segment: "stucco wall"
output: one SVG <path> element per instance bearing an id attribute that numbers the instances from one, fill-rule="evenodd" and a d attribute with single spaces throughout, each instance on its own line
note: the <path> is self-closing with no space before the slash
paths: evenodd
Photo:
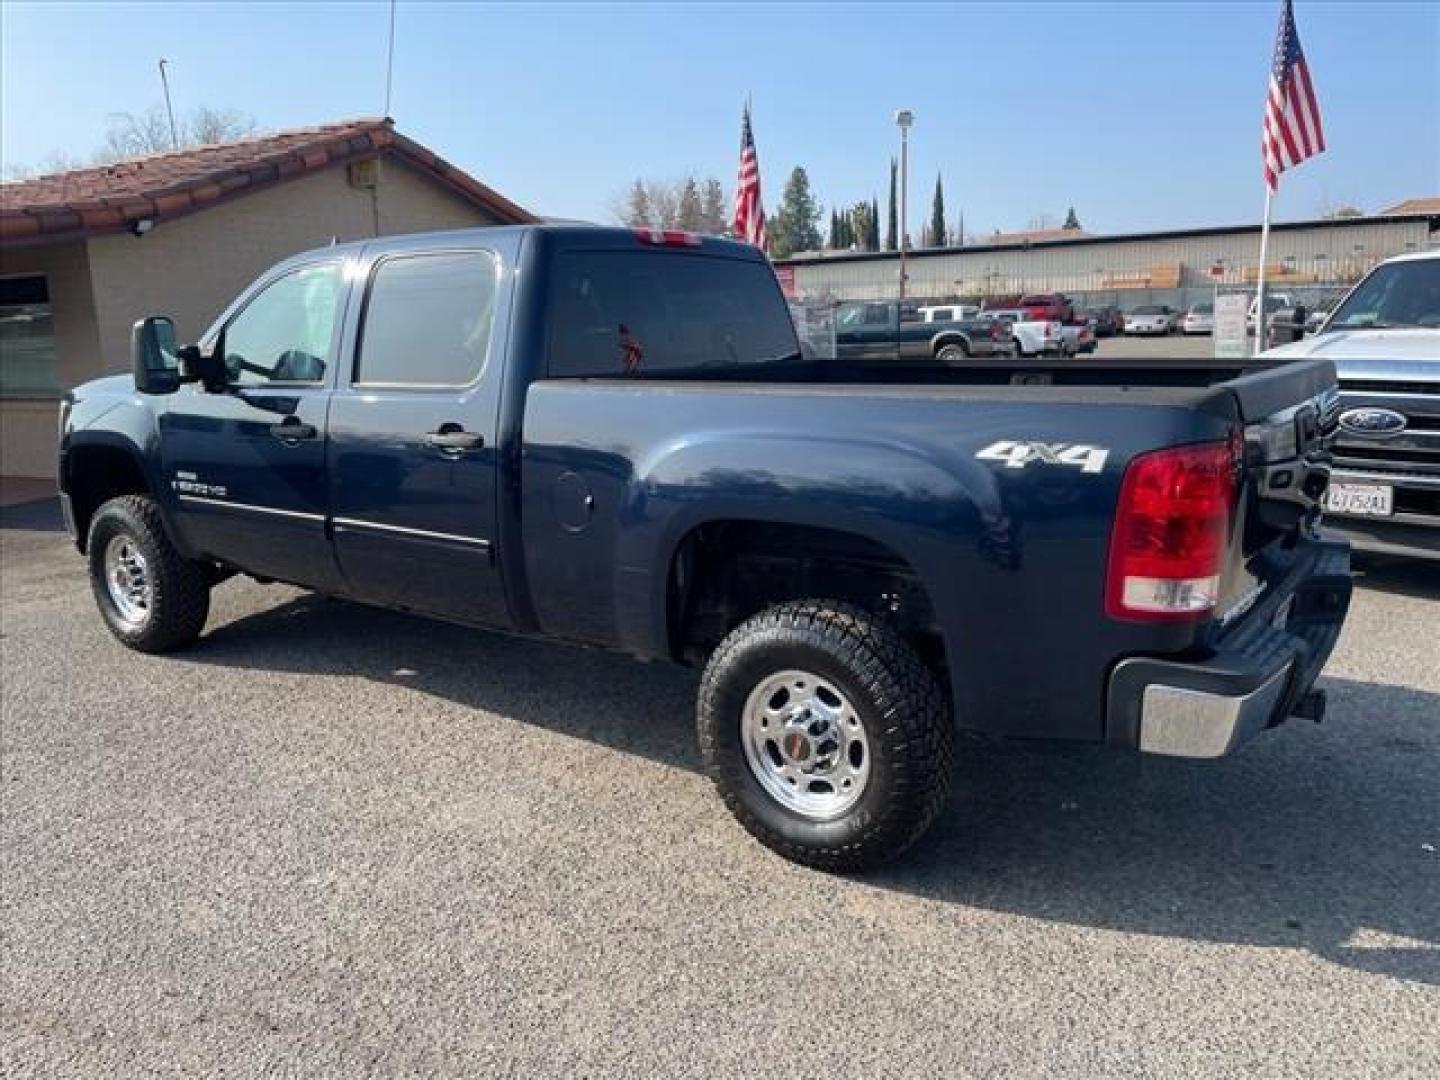
<path id="1" fill-rule="evenodd" d="M 98 357 L 98 337 L 86 250 L 83 241 L 32 248 L 0 249 L 0 275 L 42 274 L 47 278 L 57 359 L 58 382 L 63 389 L 92 377 Z M 58 398 L 12 398 L 0 400 L 0 474 L 33 477 L 53 477 L 57 406 Z"/>
<path id="2" fill-rule="evenodd" d="M 111 235 L 80 242 L 0 251 L 3 273 L 42 272 L 49 276 L 61 387 L 128 368 L 130 325 L 146 314 L 166 314 L 175 319 L 179 341 L 194 341 L 238 292 L 269 266 L 295 253 L 326 244 L 406 232 L 496 224 L 489 215 L 397 160 L 385 159 L 376 189 L 350 187 L 343 164 L 159 225 L 143 236 Z M 51 476 L 55 468 L 55 401 L 0 401 L 0 473 L 19 476 Z"/>
<path id="3" fill-rule="evenodd" d="M 237 293 L 270 265 L 297 252 L 328 244 L 404 232 L 494 224 L 483 212 L 395 161 L 383 161 L 378 187 L 371 189 L 352 188 L 341 165 L 158 226 L 142 237 L 111 235 L 90 240 L 89 249 L 103 367 L 114 372 L 128 366 L 129 330 L 135 319 L 151 313 L 173 317 L 180 341 L 195 340 Z"/>

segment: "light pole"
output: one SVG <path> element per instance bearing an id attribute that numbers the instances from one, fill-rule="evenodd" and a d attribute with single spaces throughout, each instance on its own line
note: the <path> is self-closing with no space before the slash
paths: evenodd
<path id="1" fill-rule="evenodd" d="M 905 299 L 907 274 L 906 265 L 907 237 L 908 131 L 914 121 L 913 111 L 906 109 L 900 109 L 895 112 L 895 122 L 900 129 L 901 139 L 900 173 L 899 182 L 900 189 L 899 236 L 899 300 Z"/>

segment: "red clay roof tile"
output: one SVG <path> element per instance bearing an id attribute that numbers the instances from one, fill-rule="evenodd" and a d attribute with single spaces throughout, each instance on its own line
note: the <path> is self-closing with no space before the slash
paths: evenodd
<path id="1" fill-rule="evenodd" d="M 354 120 L 177 151 L 0 185 L 0 241 L 11 242 L 72 238 L 128 228 L 135 221 L 145 218 L 164 220 L 216 204 L 232 195 L 379 151 L 399 157 L 505 223 L 534 222 L 538 218 L 393 129 L 389 118 Z"/>

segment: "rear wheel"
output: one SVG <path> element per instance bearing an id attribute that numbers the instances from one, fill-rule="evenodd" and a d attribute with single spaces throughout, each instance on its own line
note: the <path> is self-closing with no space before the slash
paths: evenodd
<path id="1" fill-rule="evenodd" d="M 113 635 L 130 648 L 151 654 L 187 646 L 199 636 L 208 615 L 211 569 L 207 564 L 186 560 L 174 547 L 164 529 L 157 504 L 149 496 L 129 495 L 107 501 L 94 513 L 89 530 L 87 548 L 92 588 L 102 615 Z"/>
<path id="2" fill-rule="evenodd" d="M 938 362 L 945 366 L 960 366 L 970 357 L 969 349 L 962 343 L 948 343 L 939 348 L 935 354 Z"/>
<path id="3" fill-rule="evenodd" d="M 915 842 L 942 809 L 949 787 L 953 738 L 948 707 L 936 680 L 908 644 L 889 626 L 861 608 L 838 602 L 811 600 L 777 605 L 742 623 L 721 643 L 706 668 L 699 693 L 697 727 L 704 765 L 730 810 L 751 834 L 786 858 L 831 872 L 857 870 L 891 859 Z"/>

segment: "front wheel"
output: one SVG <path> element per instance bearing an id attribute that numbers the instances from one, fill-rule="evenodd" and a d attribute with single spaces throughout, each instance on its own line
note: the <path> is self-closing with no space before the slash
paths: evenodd
<path id="1" fill-rule="evenodd" d="M 760 841 L 792 861 L 830 871 L 860 870 L 895 857 L 921 836 L 944 806 L 950 782 L 953 732 L 946 700 L 934 677 L 911 647 L 889 625 L 862 609 L 841 602 L 810 600 L 776 605 L 741 624 L 724 639 L 707 665 L 699 692 L 697 726 L 704 767 L 737 820 Z"/>
<path id="2" fill-rule="evenodd" d="M 970 353 L 964 345 L 959 343 L 950 343 L 942 346 L 936 353 L 936 359 L 941 365 L 949 367 L 959 366 L 969 359 Z"/>
<path id="3" fill-rule="evenodd" d="M 129 495 L 109 500 L 96 511 L 89 528 L 87 547 L 92 588 L 102 615 L 114 636 L 129 648 L 148 653 L 166 652 L 189 644 L 199 636 L 208 615 L 211 573 L 208 565 L 187 560 L 174 548 L 164 528 L 156 502 L 146 495 Z"/>

